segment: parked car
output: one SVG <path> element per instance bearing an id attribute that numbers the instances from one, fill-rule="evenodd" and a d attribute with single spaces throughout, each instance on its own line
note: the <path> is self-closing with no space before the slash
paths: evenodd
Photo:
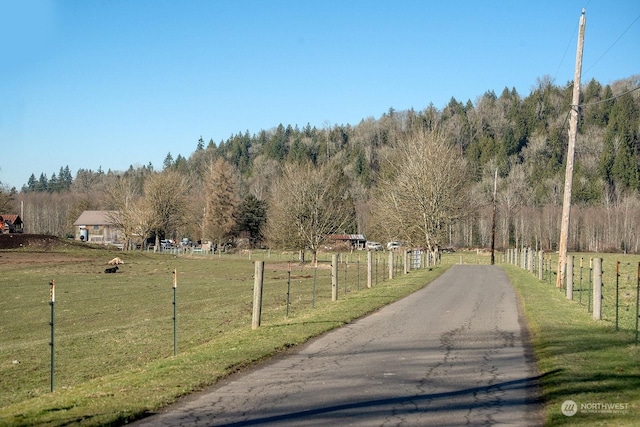
<path id="1" fill-rule="evenodd" d="M 388 242 L 386 246 L 387 246 L 387 250 L 394 250 L 400 248 L 401 246 L 400 242 L 394 241 L 390 241 L 392 242 Z"/>
<path id="2" fill-rule="evenodd" d="M 371 241 L 366 243 L 366 248 L 369 250 L 383 250 L 383 246 L 380 243 Z"/>

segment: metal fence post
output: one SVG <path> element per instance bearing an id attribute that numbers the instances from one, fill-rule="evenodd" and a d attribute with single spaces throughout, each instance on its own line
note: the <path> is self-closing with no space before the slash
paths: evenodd
<path id="1" fill-rule="evenodd" d="M 55 366 L 54 359 L 55 355 L 54 346 L 54 315 L 55 293 L 55 280 L 51 280 L 49 284 L 50 284 L 50 301 L 51 313 L 50 330 L 51 336 L 50 343 L 50 351 L 51 349 L 50 360 L 51 365 L 50 368 L 50 391 L 53 392 L 54 390 L 54 376 Z"/>
<path id="2" fill-rule="evenodd" d="M 348 291 L 348 258 L 345 262 L 344 275 L 345 276 L 344 283 L 344 292 L 345 296 L 347 295 Z"/>
<path id="3" fill-rule="evenodd" d="M 568 255 L 567 258 L 566 271 L 565 275 L 566 279 L 566 296 L 568 300 L 573 300 L 573 279 L 574 259 L 574 255 Z"/>
<path id="4" fill-rule="evenodd" d="M 174 356 L 177 355 L 177 303 L 176 299 L 177 293 L 177 271 L 178 270 L 174 269 L 173 276 L 173 328 L 174 334 L 173 332 L 174 344 Z"/>
<path id="5" fill-rule="evenodd" d="M 287 285 L 286 306 L 286 318 L 288 318 L 289 314 L 290 299 L 291 285 L 291 261 L 289 261 L 288 264 L 288 276 Z"/>
<path id="6" fill-rule="evenodd" d="M 332 273 L 331 277 L 332 291 L 332 301 L 337 301 L 338 295 L 338 255 L 333 253 L 332 258 Z"/>
<path id="7" fill-rule="evenodd" d="M 317 277 L 317 257 L 315 262 L 314 269 L 313 286 L 312 299 L 312 308 L 315 308 L 316 291 Z"/>
<path id="8" fill-rule="evenodd" d="M 637 280 L 636 297 L 636 308 L 635 331 L 635 344 L 637 347 L 638 343 L 639 321 L 640 317 L 640 281 L 640 261 L 638 264 Z"/>
<path id="9" fill-rule="evenodd" d="M 620 263 L 618 260 L 616 263 L 616 281 L 615 302 L 615 330 L 618 331 L 619 329 L 619 279 L 620 275 L 619 270 Z"/>
<path id="10" fill-rule="evenodd" d="M 373 273 L 372 269 L 373 267 L 373 255 L 371 251 L 367 251 L 367 288 L 371 288 L 372 287 L 373 279 Z"/>
<path id="11" fill-rule="evenodd" d="M 580 263 L 579 286 L 579 303 L 582 304 L 582 300 L 583 286 L 582 288 L 583 282 L 583 262 L 584 258 L 582 256 L 580 259 Z"/>

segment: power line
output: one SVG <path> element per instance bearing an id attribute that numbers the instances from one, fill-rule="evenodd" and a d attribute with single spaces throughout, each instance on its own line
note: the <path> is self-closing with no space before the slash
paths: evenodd
<path id="1" fill-rule="evenodd" d="M 578 108 L 586 107 L 603 103 L 616 99 L 640 89 L 640 85 L 639 87 L 634 88 L 615 96 L 602 100 L 585 104 L 572 105 L 572 107 L 580 107 Z"/>
<path id="2" fill-rule="evenodd" d="M 571 45 L 571 44 L 574 40 L 573 34 L 575 34 L 575 30 L 572 30 L 572 34 L 569 41 L 568 42 L 560 62 L 558 66 L 554 75 L 554 80 L 556 79 L 560 69 L 563 64 L 568 51 Z M 577 25 L 576 28 L 578 27 Z"/>
<path id="3" fill-rule="evenodd" d="M 605 56 L 615 45 L 628 31 L 640 18 L 640 13 L 632 22 L 622 33 L 596 61 L 588 68 L 584 74 L 586 74 Z"/>

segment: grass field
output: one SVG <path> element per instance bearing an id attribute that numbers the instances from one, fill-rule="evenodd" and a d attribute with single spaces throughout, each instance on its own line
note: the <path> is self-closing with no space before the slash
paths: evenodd
<path id="1" fill-rule="evenodd" d="M 66 246 L 44 251 L 0 251 L 2 274 L 0 278 L 0 373 L 1 425 L 99 425 L 123 423 L 169 403 L 183 395 L 211 384 L 219 378 L 361 316 L 420 288 L 444 271 L 443 267 L 417 271 L 392 281 L 385 279 L 388 270 L 386 254 L 380 253 L 374 258 L 373 288 L 366 289 L 366 253 L 341 254 L 338 272 L 338 302 L 331 301 L 330 254 L 320 258 L 317 268 L 291 261 L 291 254 L 252 253 L 251 257 L 226 255 L 185 257 L 148 253 L 123 253 Z M 257 330 L 251 330 L 254 260 L 265 260 L 262 326 Z M 51 370 L 49 282 L 55 279 L 54 327 L 55 333 L 54 392 L 51 394 Z M 126 261 L 117 274 L 104 274 L 105 262 L 117 255 Z M 177 353 L 174 357 L 173 272 L 176 271 Z M 398 263 L 393 269 L 400 275 L 401 269 Z"/>
<path id="2" fill-rule="evenodd" d="M 636 324 L 636 314 L 638 279 L 638 264 L 640 260 L 640 256 L 636 255 L 607 253 L 603 254 L 577 253 L 569 253 L 574 257 L 573 288 L 573 300 L 587 312 L 593 313 L 593 285 L 591 264 L 594 257 L 602 258 L 602 267 L 603 271 L 602 278 L 602 319 L 605 323 L 609 323 L 615 328 L 617 322 L 618 330 L 635 330 Z M 557 254 L 547 254 L 544 266 L 543 282 L 555 286 L 557 275 Z M 566 294 L 566 290 L 556 288 L 558 292 Z"/>
<path id="3" fill-rule="evenodd" d="M 564 292 L 555 287 L 555 281 L 542 281 L 520 268 L 510 265 L 502 265 L 520 297 L 526 316 L 539 372 L 543 375 L 541 380 L 542 396 L 546 412 L 546 425 L 617 426 L 637 426 L 640 418 L 640 349 L 635 345 L 635 329 L 630 326 L 631 322 L 621 322 L 619 330 L 615 330 L 615 311 L 612 307 L 612 298 L 603 295 L 603 321 L 594 321 L 584 302 L 567 300 Z M 578 412 L 570 417 L 562 413 L 562 404 L 568 401 L 575 401 Z M 604 276 L 608 274 L 609 280 L 602 278 L 609 295 L 615 269 L 605 269 Z M 625 291 L 633 294 L 633 317 L 635 317 L 635 284 L 626 286 Z M 606 265 L 614 265 L 618 256 L 604 255 Z M 629 259 L 627 268 L 635 263 Z"/>
<path id="4" fill-rule="evenodd" d="M 176 257 L 150 253 L 127 253 L 81 248 L 72 245 L 39 251 L 0 251 L 0 400 L 0 425 L 118 425 L 139 417 L 253 363 L 362 316 L 426 285 L 453 263 L 490 264 L 488 255 L 471 252 L 444 255 L 442 265 L 402 276 L 400 264 L 393 266 L 399 277 L 386 281 L 388 255 L 378 253 L 372 290 L 366 288 L 366 253 L 342 254 L 339 269 L 338 302 L 331 301 L 330 254 L 322 255 L 318 267 L 291 262 L 293 255 L 259 252 L 241 256 Z M 592 321 L 586 301 L 567 301 L 562 291 L 555 288 L 552 271 L 543 282 L 520 268 L 503 264 L 521 298 L 525 310 L 538 363 L 548 425 L 634 425 L 640 414 L 640 378 L 638 349 L 634 346 L 635 280 L 638 257 L 605 256 L 603 321 Z M 262 327 L 251 330 L 254 260 L 265 260 Z M 602 403 L 627 405 L 625 413 L 580 413 L 568 418 L 559 411 L 565 399 L 584 404 Z M 55 320 L 55 392 L 50 393 L 50 323 L 49 282 L 56 280 Z M 615 284 L 615 262 L 621 260 L 620 288 L 625 316 L 616 332 L 611 299 Z M 177 271 L 177 355 L 173 356 L 173 271 Z M 103 274 L 107 259 L 120 255 L 126 263 L 117 274 Z"/>

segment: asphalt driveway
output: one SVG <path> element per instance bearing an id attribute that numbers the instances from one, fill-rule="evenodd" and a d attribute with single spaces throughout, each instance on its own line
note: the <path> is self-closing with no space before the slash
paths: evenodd
<path id="1" fill-rule="evenodd" d="M 208 390 L 136 423 L 140 426 L 430 426 L 490 425 L 533 426 L 542 425 L 541 406 L 538 402 L 537 374 L 526 343 L 526 331 L 520 318 L 515 294 L 504 272 L 496 266 L 460 266 L 453 267 L 427 287 L 358 321 L 317 338 L 298 350 L 249 372 L 234 376 Z"/>

